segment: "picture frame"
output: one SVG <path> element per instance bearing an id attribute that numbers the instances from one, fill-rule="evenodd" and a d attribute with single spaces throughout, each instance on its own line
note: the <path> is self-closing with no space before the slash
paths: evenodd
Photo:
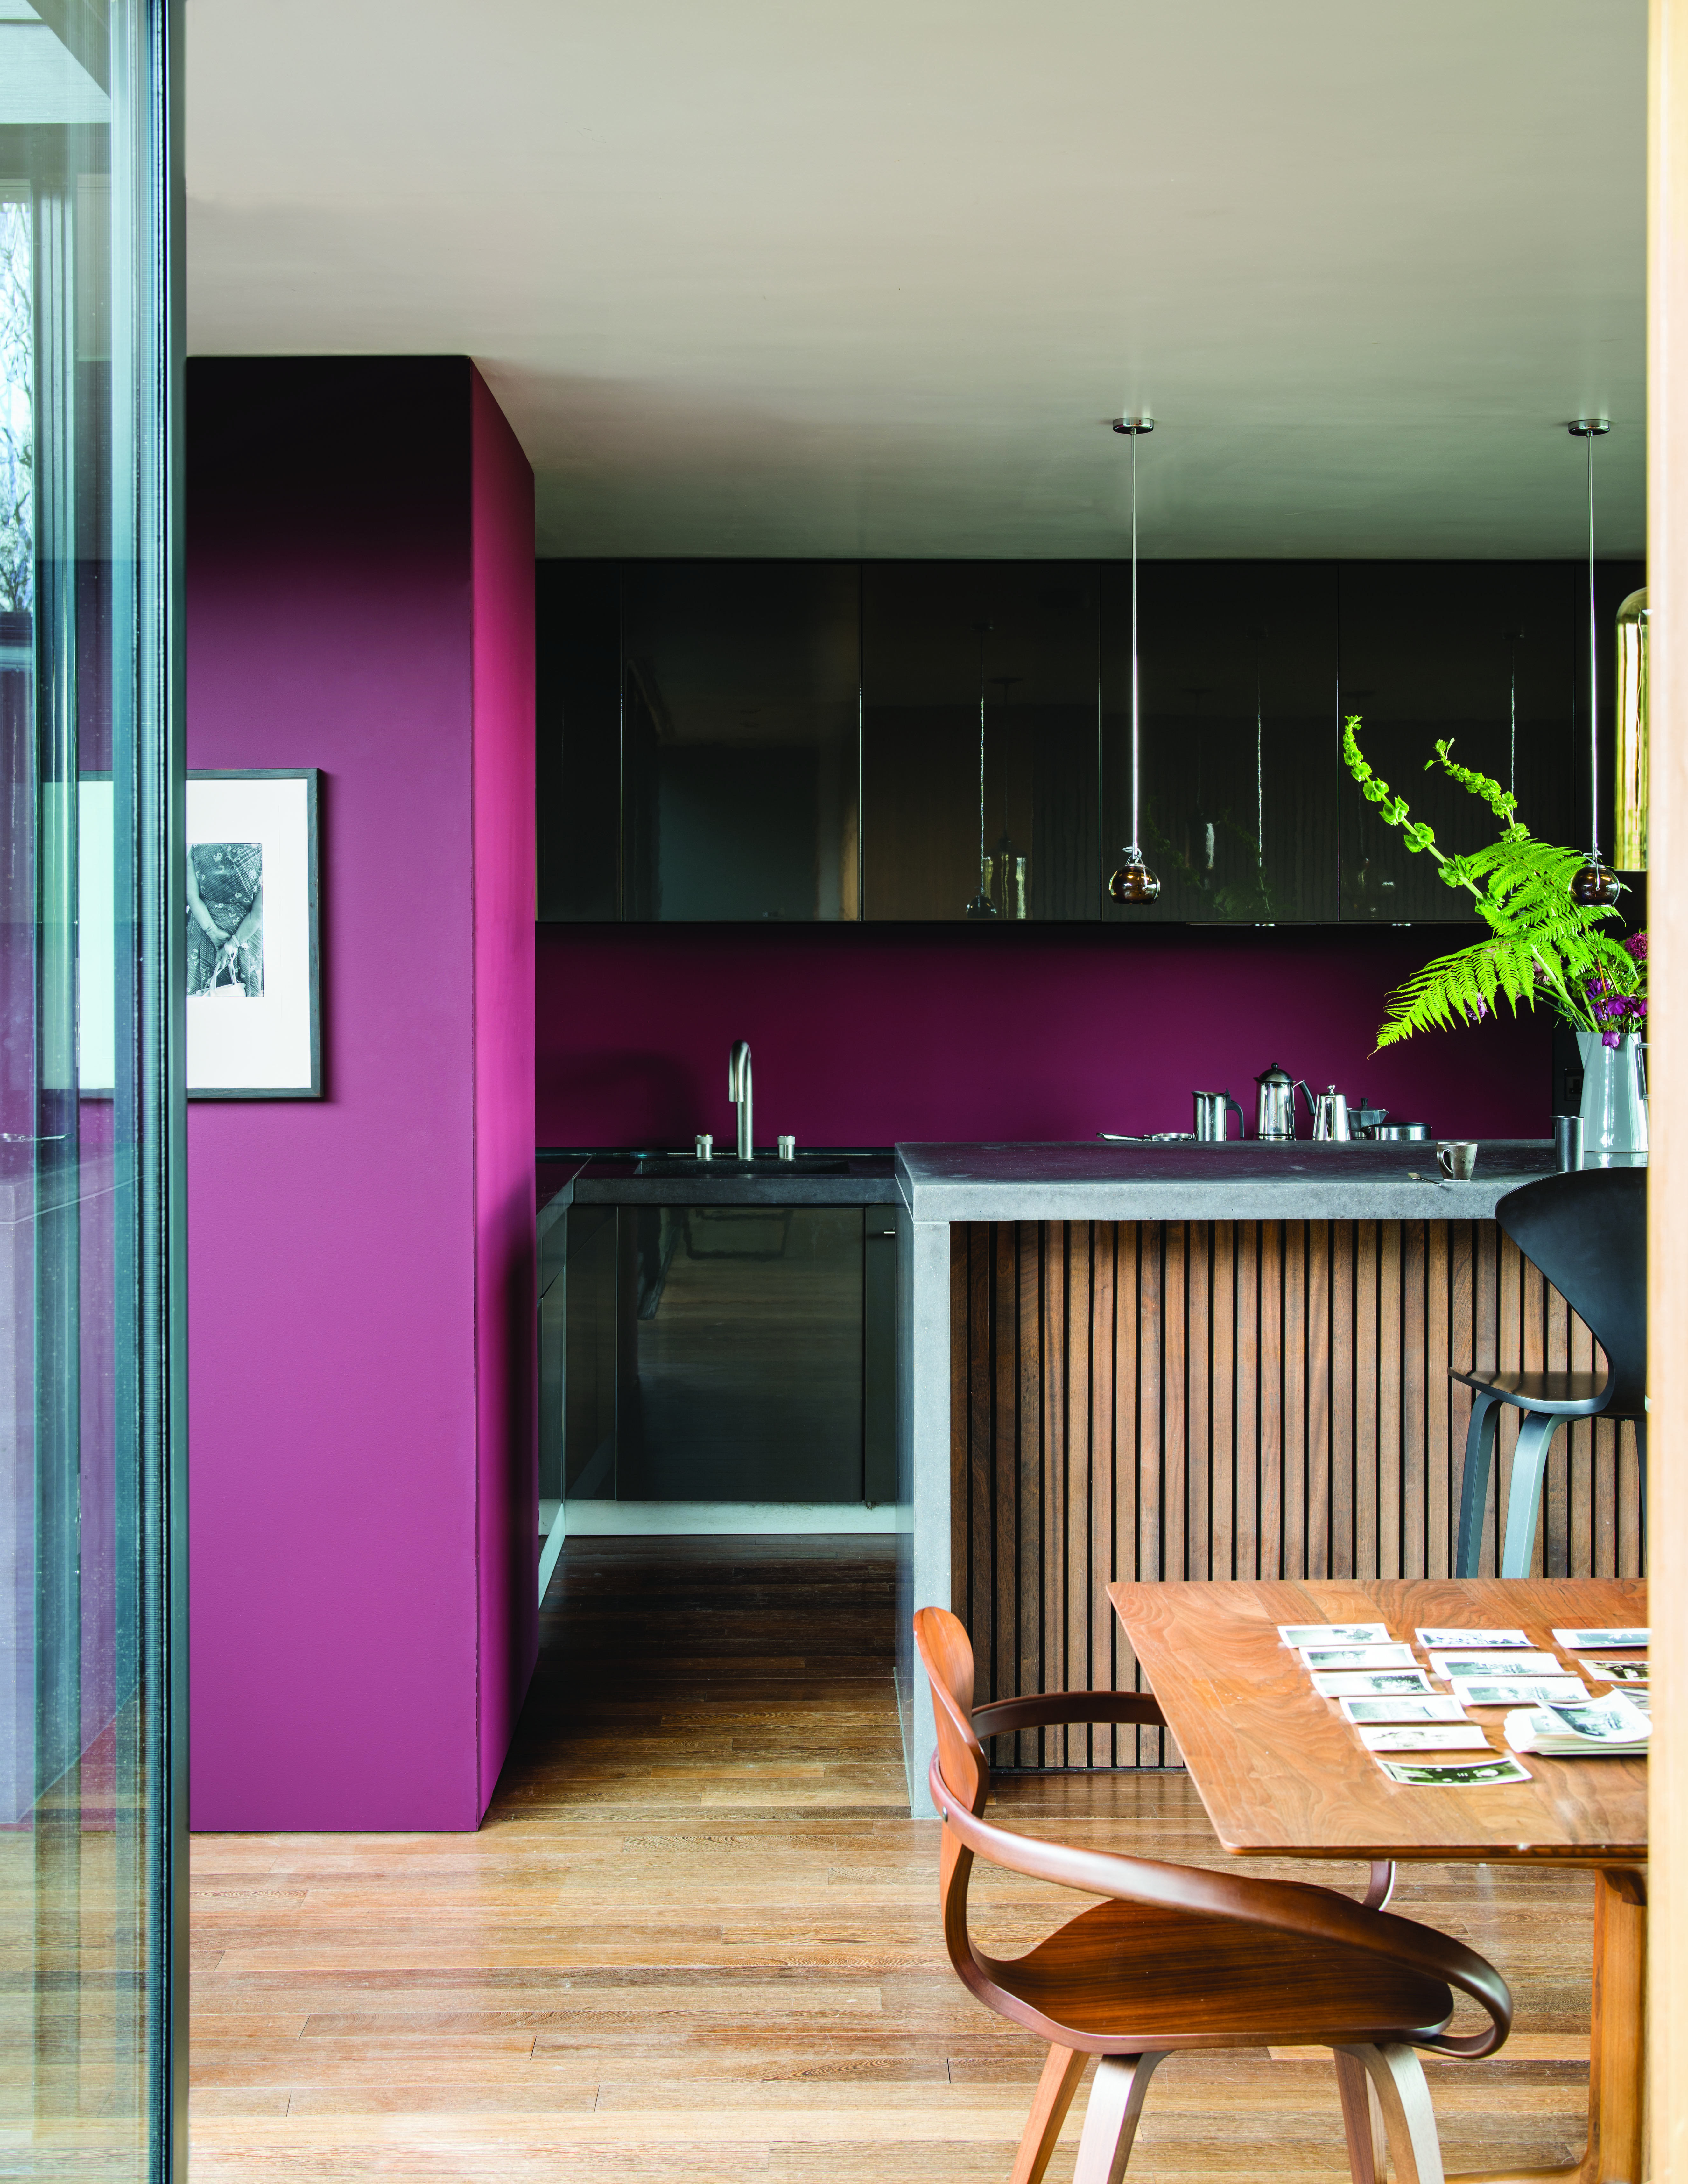
<path id="1" fill-rule="evenodd" d="M 318 768 L 192 771 L 187 783 L 184 967 L 187 1096 L 195 1100 L 321 1099 L 318 839 Z"/>

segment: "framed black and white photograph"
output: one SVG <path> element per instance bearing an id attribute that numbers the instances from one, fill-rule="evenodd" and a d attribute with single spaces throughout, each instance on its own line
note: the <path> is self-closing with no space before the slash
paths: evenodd
<path id="1" fill-rule="evenodd" d="M 321 1097 L 318 961 L 317 769 L 191 772 L 187 785 L 186 982 L 187 1087 L 189 1097 L 238 1099 Z"/>

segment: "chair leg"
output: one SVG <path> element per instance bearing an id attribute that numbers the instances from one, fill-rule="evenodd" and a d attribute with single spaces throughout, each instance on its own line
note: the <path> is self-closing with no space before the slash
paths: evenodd
<path id="1" fill-rule="evenodd" d="M 1482 1543 L 1482 1530 L 1498 1421 L 1498 1398 L 1475 1390 L 1468 1432 L 1463 1465 L 1459 1525 L 1453 1574 L 1459 1579 L 1477 1577 Z"/>
<path id="2" fill-rule="evenodd" d="M 1164 2055 L 1162 2051 L 1133 2055 L 1102 2057 L 1098 2062 L 1073 2175 L 1073 2184 L 1119 2184 L 1123 2176 L 1150 2078 Z"/>
<path id="3" fill-rule="evenodd" d="M 1542 1492 L 1542 1481 L 1549 1446 L 1560 1422 L 1557 1417 L 1527 1412 L 1522 1420 L 1513 1462 L 1506 1507 L 1501 1575 L 1503 1579 L 1525 1578 L 1529 1574 Z"/>
<path id="4" fill-rule="evenodd" d="M 1388 2043 L 1334 2049 L 1355 2184 L 1375 2184 L 1378 2171 L 1368 2106 L 1360 2109 L 1367 2120 L 1357 2134 L 1354 2112 L 1358 2104 L 1353 2070 L 1345 2071 L 1345 2059 L 1363 2070 L 1376 2094 L 1396 2184 L 1446 2184 L 1434 2113 L 1418 2052 L 1405 2044 Z M 1370 2177 L 1362 2172 L 1362 2159 L 1371 2163 Z"/>
<path id="5" fill-rule="evenodd" d="M 1041 2184 L 1089 2057 L 1085 2052 L 1051 2044 L 1018 2151 L 1010 2184 Z"/>
<path id="6" fill-rule="evenodd" d="M 1339 2048 L 1333 2051 L 1348 2148 L 1352 2184 L 1384 2184 L 1384 2162 L 1379 2159 L 1379 2129 L 1382 2116 L 1367 2071 L 1355 2053 Z"/>

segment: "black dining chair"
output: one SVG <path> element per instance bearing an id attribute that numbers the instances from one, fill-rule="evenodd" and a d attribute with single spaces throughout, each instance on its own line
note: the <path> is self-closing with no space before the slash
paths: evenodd
<path id="1" fill-rule="evenodd" d="M 1497 1223 L 1586 1323 L 1608 1359 L 1609 1372 L 1453 1372 L 1451 1378 L 1472 1388 L 1475 1396 L 1468 1433 L 1454 1574 L 1476 1577 L 1500 1407 L 1511 1406 L 1523 1412 L 1503 1518 L 1500 1576 L 1519 1579 L 1529 1574 L 1549 1443 L 1562 1422 L 1596 1417 L 1634 1421 L 1641 1459 L 1641 1517 L 1645 1538 L 1646 1310 L 1646 1170 L 1624 1167 L 1553 1175 L 1511 1192 L 1496 1206 Z"/>

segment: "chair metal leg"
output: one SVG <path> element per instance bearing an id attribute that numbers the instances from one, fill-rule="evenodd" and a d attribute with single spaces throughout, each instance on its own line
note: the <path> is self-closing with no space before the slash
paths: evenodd
<path id="1" fill-rule="evenodd" d="M 1483 1525 L 1498 1420 L 1499 1397 L 1475 1391 L 1466 1442 L 1454 1575 L 1458 1578 L 1474 1578 L 1479 1574 Z"/>
<path id="2" fill-rule="evenodd" d="M 1051 2045 L 1020 2145 L 1010 2184 L 1041 2184 L 1089 2057 L 1086 2052 Z"/>
<path id="3" fill-rule="evenodd" d="M 1150 2078 L 1164 2055 L 1162 2051 L 1134 2055 L 1102 2057 L 1098 2063 L 1073 2174 L 1073 2184 L 1119 2184 L 1123 2176 Z M 1432 2184 L 1442 2184 L 1439 2173 Z"/>
<path id="4" fill-rule="evenodd" d="M 1504 1579 L 1524 1578 L 1529 1574 L 1542 1491 L 1542 1482 L 1549 1446 L 1561 1420 L 1546 1413 L 1526 1412 L 1523 1418 L 1513 1457 L 1506 1508 L 1501 1575 Z"/>
<path id="5" fill-rule="evenodd" d="M 1344 2075 L 1344 2059 L 1362 2068 L 1377 2097 L 1396 2184 L 1446 2184 L 1433 2108 L 1418 2052 L 1401 2042 L 1334 2049 L 1356 2184 L 1368 2184 L 1357 2163 L 1370 2154 L 1374 2178 L 1379 2166 L 1372 2152 L 1369 2115 L 1356 2098 L 1351 2074 Z M 1362 2136 L 1359 2134 L 1357 2110 L 1368 2115 Z"/>

